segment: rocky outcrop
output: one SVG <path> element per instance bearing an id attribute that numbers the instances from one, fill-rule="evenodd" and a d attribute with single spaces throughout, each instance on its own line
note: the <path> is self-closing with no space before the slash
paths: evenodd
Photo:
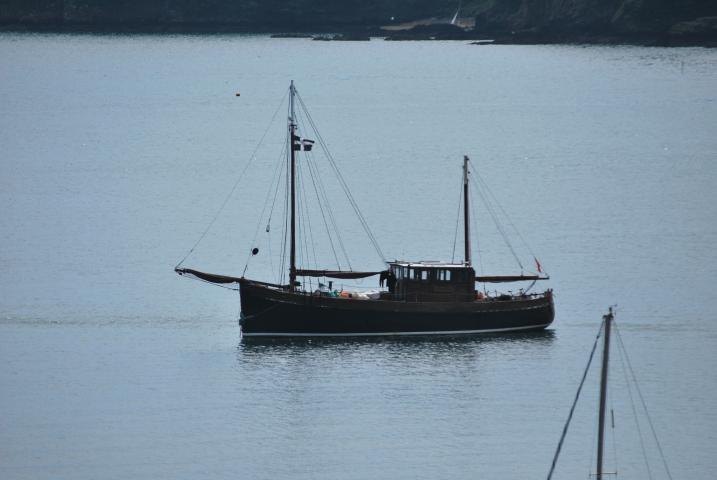
<path id="1" fill-rule="evenodd" d="M 714 19 L 717 15 L 717 1 L 693 0 L 462 0 L 461 16 L 475 16 L 475 29 L 467 30 L 445 24 L 453 16 L 459 0 L 0 0 L 0 26 L 13 29 L 28 29 L 118 31 L 181 31 L 336 32 L 351 32 L 351 36 L 363 37 L 368 33 L 380 33 L 379 26 L 397 26 L 385 35 L 395 39 L 448 39 L 493 38 L 499 43 L 549 43 L 562 42 L 631 43 L 681 45 L 717 45 L 717 36 Z M 401 29 L 400 25 L 420 24 L 425 24 L 410 31 Z"/>
<path id="2" fill-rule="evenodd" d="M 93 28 L 154 27 L 158 29 L 209 29 L 247 31 L 308 31 L 320 29 L 336 30 L 372 27 L 448 13 L 456 8 L 456 0 L 63 0 L 0 0 L 0 24 L 11 25 L 24 25 L 28 27 L 61 26 L 69 29 L 86 27 Z"/>
<path id="3" fill-rule="evenodd" d="M 475 30 L 489 36 L 495 36 L 503 41 L 510 41 L 531 43 L 541 41 L 590 41 L 611 42 L 628 41 L 632 43 L 678 43 L 693 40 L 710 41 L 715 39 L 709 18 L 717 15 L 717 3 L 698 0 L 494 0 L 491 5 L 476 16 Z"/>

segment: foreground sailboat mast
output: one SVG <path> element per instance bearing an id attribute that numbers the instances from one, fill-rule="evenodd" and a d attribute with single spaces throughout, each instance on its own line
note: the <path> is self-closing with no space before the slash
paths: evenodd
<path id="1" fill-rule="evenodd" d="M 468 173 L 469 175 L 468 166 L 469 159 L 468 156 L 464 156 L 463 173 L 463 186 L 464 208 L 464 262 L 467 266 L 471 266 L 470 230 L 469 211 Z"/>
<path id="2" fill-rule="evenodd" d="M 602 480 L 603 476 L 603 461 L 605 420 L 608 376 L 610 339 L 611 325 L 613 318 L 612 308 L 610 308 L 609 313 L 604 316 L 604 327 L 603 350 L 600 391 L 599 421 L 598 432 L 597 461 L 596 480 Z"/>
<path id="3" fill-rule="evenodd" d="M 295 136 L 296 126 L 294 106 L 295 89 L 293 79 L 290 85 L 290 107 L 289 130 L 290 171 L 290 179 L 291 211 L 290 228 L 290 261 L 289 280 L 290 290 L 295 290 L 296 274 L 296 264 L 295 217 Z"/>

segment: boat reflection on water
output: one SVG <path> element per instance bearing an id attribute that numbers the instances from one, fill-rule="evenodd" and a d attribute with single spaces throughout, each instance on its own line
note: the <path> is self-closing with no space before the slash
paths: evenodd
<path id="1" fill-rule="evenodd" d="M 492 333 L 468 336 L 460 335 L 447 335 L 364 337 L 242 337 L 237 347 L 238 351 L 248 354 L 268 353 L 284 351 L 291 351 L 298 353 L 304 351 L 328 348 L 357 350 L 364 346 L 378 346 L 388 349 L 398 349 L 409 353 L 414 346 L 422 351 L 431 350 L 435 352 L 446 351 L 468 347 L 491 345 L 495 346 L 499 345 L 507 347 L 514 346 L 551 345 L 556 338 L 555 331 L 551 329 L 522 332 L 500 333 Z"/>

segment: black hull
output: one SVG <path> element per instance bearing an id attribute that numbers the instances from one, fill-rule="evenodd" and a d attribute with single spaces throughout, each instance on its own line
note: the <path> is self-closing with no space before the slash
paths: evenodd
<path id="1" fill-rule="evenodd" d="M 551 291 L 539 296 L 515 298 L 503 301 L 487 300 L 471 302 L 410 302 L 391 300 L 358 300 L 324 297 L 292 292 L 243 279 L 240 286 L 242 310 L 242 334 L 246 336 L 267 337 L 357 336 L 412 335 L 439 335 L 476 334 L 498 332 L 540 330 L 552 324 L 555 315 Z"/>

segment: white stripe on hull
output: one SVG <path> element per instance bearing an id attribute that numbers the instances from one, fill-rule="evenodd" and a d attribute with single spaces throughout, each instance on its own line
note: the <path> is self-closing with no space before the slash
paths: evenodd
<path id="1" fill-rule="evenodd" d="M 246 333 L 242 332 L 242 336 L 251 337 L 353 337 L 376 336 L 426 335 L 451 335 L 468 334 L 491 333 L 525 330 L 540 328 L 544 328 L 550 325 L 550 323 L 526 326 L 505 328 L 491 329 L 465 330 L 435 331 L 394 332 L 353 333 L 296 333 L 286 332 Z"/>

